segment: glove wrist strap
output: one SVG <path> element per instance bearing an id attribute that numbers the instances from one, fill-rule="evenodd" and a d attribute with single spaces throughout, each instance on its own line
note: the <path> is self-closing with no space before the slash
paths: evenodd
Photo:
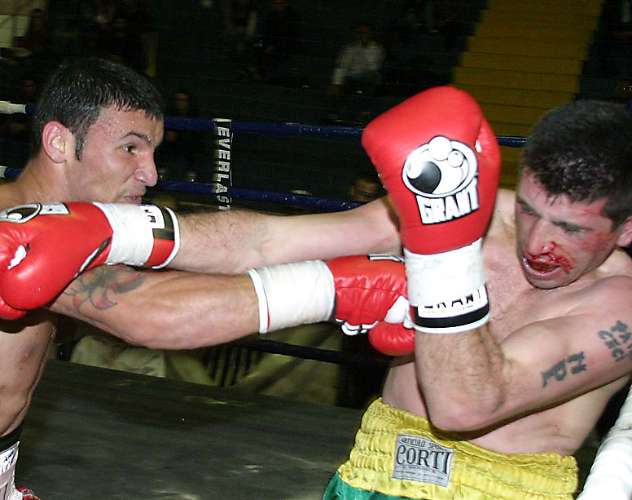
<path id="1" fill-rule="evenodd" d="M 413 253 L 404 248 L 409 298 L 413 322 L 417 331 L 428 333 L 458 333 L 479 327 L 489 320 L 489 305 L 485 282 L 482 251 L 482 238 L 473 243 L 455 250 L 429 255 Z"/>
<path id="2" fill-rule="evenodd" d="M 179 251 L 180 239 L 178 221 L 173 211 L 166 207 L 160 207 L 153 205 L 111 204 L 94 203 L 105 215 L 112 228 L 112 239 L 111 248 L 107 258 L 106 264 L 117 264 L 122 263 L 133 266 L 144 266 L 159 269 L 168 265 Z"/>
<path id="3" fill-rule="evenodd" d="M 321 261 L 302 262 L 252 269 L 248 272 L 252 280 L 259 303 L 259 312 L 260 322 L 259 333 L 265 333 L 287 327 L 329 320 L 332 315 L 335 298 L 335 292 L 333 276 L 325 263 Z"/>

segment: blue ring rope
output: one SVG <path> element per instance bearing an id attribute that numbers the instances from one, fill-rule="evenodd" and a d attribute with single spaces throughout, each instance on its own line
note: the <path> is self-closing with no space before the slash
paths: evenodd
<path id="1" fill-rule="evenodd" d="M 353 127 L 303 124 L 292 122 L 246 122 L 232 121 L 231 126 L 233 133 L 279 136 L 313 136 L 343 138 L 360 138 L 363 128 Z M 236 199 L 290 205 L 307 208 L 319 211 L 337 211 L 350 209 L 362 204 L 357 202 L 328 199 L 290 193 L 282 193 L 230 187 L 227 194 Z M 215 131 L 216 124 L 213 119 L 203 118 L 166 116 L 164 120 L 166 129 L 198 131 Z M 175 192 L 216 196 L 215 187 L 211 184 L 186 182 L 182 181 L 161 181 L 153 189 L 170 192 Z M 526 141 L 526 137 L 516 136 L 496 136 L 500 146 L 515 147 L 522 147 Z M 16 179 L 19 175 L 22 169 L 6 168 L 1 176 L 7 179 Z M 26 105 L 26 114 L 32 114 L 35 109 L 33 105 Z"/>
<path id="2" fill-rule="evenodd" d="M 233 121 L 231 125 L 233 132 L 237 133 L 278 136 L 316 136 L 325 137 L 356 138 L 361 136 L 362 128 L 352 127 L 303 124 L 292 122 L 249 122 Z M 213 130 L 214 124 L 213 119 L 199 118 L 166 116 L 165 121 L 165 128 L 178 130 L 201 131 Z M 526 141 L 526 137 L 516 136 L 496 136 L 500 146 L 515 147 L 522 147 Z"/>
<path id="3" fill-rule="evenodd" d="M 309 136 L 355 138 L 361 136 L 362 129 L 357 127 L 350 127 L 304 124 L 293 122 L 262 122 L 232 121 L 232 130 L 238 133 L 279 136 L 296 136 L 300 135 Z M 179 130 L 202 131 L 214 130 L 215 125 L 212 118 L 201 118 L 187 117 L 165 116 L 165 128 Z M 496 136 L 500 146 L 517 147 L 522 147 L 526 141 L 526 137 L 516 136 Z M 32 115 L 35 110 L 34 105 L 27 104 L 25 110 L 26 114 Z"/>
<path id="4" fill-rule="evenodd" d="M 363 203 L 347 200 L 335 200 L 291 193 L 274 192 L 232 187 L 228 191 L 229 195 L 236 199 L 266 203 L 273 203 L 312 209 L 318 211 L 329 212 L 347 210 L 358 206 Z M 169 192 L 176 192 L 190 194 L 200 194 L 211 197 L 216 196 L 213 185 L 206 183 L 179 181 L 160 181 L 153 189 Z M 6 168 L 0 177 L 11 180 L 19 176 L 22 170 L 15 168 Z"/>

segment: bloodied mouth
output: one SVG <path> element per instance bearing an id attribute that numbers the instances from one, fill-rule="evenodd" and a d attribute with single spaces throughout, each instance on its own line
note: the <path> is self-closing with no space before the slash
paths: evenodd
<path id="1" fill-rule="evenodd" d="M 525 260 L 528 266 L 535 272 L 544 274 L 549 273 L 559 268 L 563 269 L 567 274 L 572 268 L 570 263 L 566 258 L 550 253 L 536 255 L 530 254 L 525 255 Z"/>

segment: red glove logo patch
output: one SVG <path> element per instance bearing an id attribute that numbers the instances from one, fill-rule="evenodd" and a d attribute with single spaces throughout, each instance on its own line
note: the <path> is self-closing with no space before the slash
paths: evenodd
<path id="1" fill-rule="evenodd" d="M 6 210 L 0 210 L 0 222 L 25 223 L 32 219 L 40 213 L 42 206 L 41 204 L 27 204 L 13 207 Z"/>
<path id="2" fill-rule="evenodd" d="M 406 159 L 402 171 L 403 182 L 409 190 L 415 194 L 422 224 L 438 224 L 465 216 L 479 209 L 479 200 L 477 188 L 478 166 L 476 155 L 468 145 L 442 136 L 435 136 L 429 141 L 411 152 Z"/>
<path id="3" fill-rule="evenodd" d="M 8 222 L 20 224 L 24 224 L 39 215 L 68 215 L 69 211 L 65 205 L 60 203 L 44 205 L 37 203 L 32 204 L 26 204 L 17 206 L 4 210 L 0 210 L 0 222 Z"/>

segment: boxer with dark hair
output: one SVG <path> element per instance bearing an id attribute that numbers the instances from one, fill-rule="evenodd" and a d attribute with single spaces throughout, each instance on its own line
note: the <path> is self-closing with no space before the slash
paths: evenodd
<path id="1" fill-rule="evenodd" d="M 399 215 L 415 342 L 414 357 L 391 368 L 381 399 L 368 408 L 349 460 L 339 468 L 324 498 L 517 499 L 573 498 L 579 480 L 574 456 L 597 421 L 609 398 L 628 383 L 632 366 L 632 263 L 620 248 L 632 242 L 632 116 L 620 105 L 591 101 L 571 103 L 549 112 L 536 126 L 525 147 L 517 192 L 495 191 L 500 160 L 493 136 L 478 106 L 465 94 L 451 88 L 439 88 L 417 95 L 376 118 L 363 132 L 363 144 L 377 169 Z M 497 207 L 488 229 L 487 222 L 495 196 Z M 376 326 L 371 335 L 389 334 Z"/>
<path id="2" fill-rule="evenodd" d="M 249 276 L 231 276 L 255 266 L 320 257 L 324 258 L 397 248 L 397 234 L 384 200 L 344 213 L 295 217 L 271 216 L 245 211 L 213 212 L 177 218 L 170 209 L 140 204 L 146 190 L 157 182 L 154 154 L 164 134 L 162 101 L 157 91 L 144 77 L 121 65 L 99 59 L 81 59 L 63 64 L 51 75 L 36 106 L 31 155 L 18 180 L 0 185 L 1 224 L 5 230 L 0 237 L 0 318 L 0 378 L 0 500 L 18 500 L 24 495 L 14 487 L 13 478 L 17 456 L 19 430 L 53 342 L 58 312 L 85 321 L 129 342 L 155 348 L 178 349 L 217 344 L 257 331 L 261 325 L 255 289 Z M 192 272 L 139 270 L 138 266 L 157 269 L 168 264 Z M 349 233 L 366 233 L 369 243 L 346 237 Z M 354 269 L 338 265 L 338 279 Z M 328 319 L 334 309 L 332 302 L 323 308 Z"/>

